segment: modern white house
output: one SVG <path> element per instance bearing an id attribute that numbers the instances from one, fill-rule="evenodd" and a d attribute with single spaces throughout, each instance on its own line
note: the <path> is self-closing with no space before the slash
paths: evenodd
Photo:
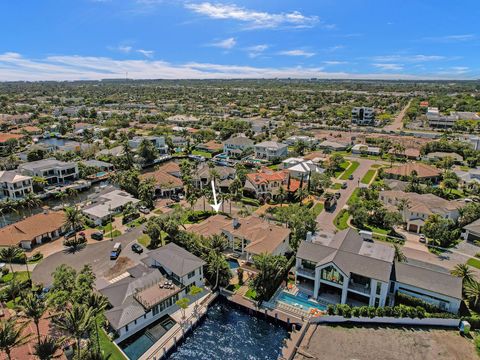
<path id="1" fill-rule="evenodd" d="M 111 216 L 122 211 L 127 204 L 136 204 L 140 202 L 140 200 L 135 198 L 125 191 L 113 188 L 108 188 L 94 196 L 90 204 L 86 206 L 82 209 L 82 213 L 90 219 L 97 225 L 101 225 L 109 220 Z"/>
<path id="2" fill-rule="evenodd" d="M 310 160 L 305 160 L 302 158 L 290 158 L 282 161 L 283 168 L 289 173 L 291 177 L 299 179 L 303 178 L 304 180 L 308 180 L 310 175 L 316 173 L 321 174 L 325 172 L 325 169 L 317 165 L 314 161 Z"/>
<path id="3" fill-rule="evenodd" d="M 462 279 L 453 276 L 445 269 L 434 267 L 427 263 L 409 261 L 404 263 L 394 262 L 394 248 L 388 245 L 363 240 L 355 229 L 348 229 L 329 237 L 323 236 L 311 236 L 301 243 L 297 252 L 296 265 L 296 280 L 297 286 L 301 292 L 316 299 L 324 304 L 348 304 L 354 306 L 393 306 L 395 302 L 395 294 L 401 293 L 418 298 L 436 306 L 443 310 L 454 313 L 458 312 L 462 297 Z"/>
<path id="4" fill-rule="evenodd" d="M 223 142 L 223 152 L 230 156 L 235 157 L 239 157 L 247 151 L 251 149 L 253 150 L 254 145 L 254 141 L 245 136 L 241 135 L 239 136 L 233 137 Z"/>
<path id="5" fill-rule="evenodd" d="M 0 171 L 0 197 L 6 197 L 14 200 L 23 198 L 26 195 L 33 192 L 32 182 L 32 178 L 29 176 L 22 175 L 14 171 Z"/>
<path id="6" fill-rule="evenodd" d="M 118 344 L 156 321 L 173 321 L 168 315 L 180 309 L 175 303 L 179 299 L 185 297 L 192 285 L 203 287 L 203 268 L 205 262 L 177 245 L 170 243 L 157 250 L 152 251 L 144 261 L 145 265 L 141 264 L 127 270 L 127 276 L 98 291 L 108 299 L 112 307 L 104 313 L 111 329 L 117 334 L 114 342 Z"/>
<path id="7" fill-rule="evenodd" d="M 18 168 L 21 174 L 32 177 L 34 176 L 43 178 L 50 184 L 62 184 L 74 181 L 79 178 L 78 165 L 74 162 L 65 162 L 57 160 L 53 158 L 45 159 L 21 164 Z"/>
<path id="8" fill-rule="evenodd" d="M 373 108 L 367 107 L 354 107 L 352 110 L 352 123 L 358 125 L 374 125 L 375 121 L 375 112 Z"/>
<path id="9" fill-rule="evenodd" d="M 137 149 L 140 145 L 142 141 L 146 140 L 151 142 L 159 152 L 159 154 L 163 155 L 164 154 L 168 154 L 168 145 L 166 145 L 165 137 L 161 136 L 136 136 L 134 137 L 128 141 L 129 146 L 134 149 Z"/>
<path id="10" fill-rule="evenodd" d="M 406 229 L 411 232 L 420 233 L 428 217 L 433 214 L 437 214 L 446 219 L 449 219 L 454 221 L 458 219 L 460 215 L 459 209 L 464 206 L 463 202 L 452 200 L 446 200 L 435 195 L 431 194 L 419 194 L 411 192 L 405 192 L 396 190 L 380 191 L 379 198 L 387 207 L 391 207 L 392 211 L 399 211 L 398 206 L 400 202 L 405 203 L 404 209 L 400 212 L 406 224 Z"/>
<path id="11" fill-rule="evenodd" d="M 288 153 L 288 145 L 272 141 L 266 141 L 257 144 L 254 146 L 255 152 L 255 158 L 258 159 L 270 161 L 272 160 L 285 158 Z"/>
<path id="12" fill-rule="evenodd" d="M 294 135 L 284 140 L 284 143 L 290 146 L 294 145 L 298 142 L 302 142 L 310 146 L 312 146 L 318 143 L 318 139 L 317 138 L 304 135 Z"/>
<path id="13" fill-rule="evenodd" d="M 357 144 L 353 146 L 351 150 L 352 154 L 363 155 L 379 155 L 381 154 L 381 150 L 379 147 L 375 147 L 369 146 L 365 144 Z"/>

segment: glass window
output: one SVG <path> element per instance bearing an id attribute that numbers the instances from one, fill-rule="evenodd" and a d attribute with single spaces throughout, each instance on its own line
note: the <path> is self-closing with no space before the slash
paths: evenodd
<path id="1" fill-rule="evenodd" d="M 330 266 L 321 270 L 321 278 L 328 281 L 342 285 L 344 280 L 342 275 L 332 266 Z"/>
<path id="2" fill-rule="evenodd" d="M 189 279 L 195 276 L 195 270 L 189 273 L 188 273 L 187 277 L 188 275 L 188 279 Z"/>
<path id="3" fill-rule="evenodd" d="M 303 268 L 311 270 L 315 270 L 316 265 L 317 264 L 311 261 L 305 260 L 303 260 L 303 258 L 301 263 Z"/>
<path id="4" fill-rule="evenodd" d="M 379 295 L 381 294 L 381 290 L 382 284 L 379 282 L 377 282 L 376 290 L 376 294 Z"/>

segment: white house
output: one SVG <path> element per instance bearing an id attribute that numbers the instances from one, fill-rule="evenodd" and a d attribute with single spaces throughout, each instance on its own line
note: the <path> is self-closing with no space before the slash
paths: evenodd
<path id="1" fill-rule="evenodd" d="M 257 144 L 254 146 L 255 152 L 255 158 L 269 161 L 277 159 L 281 159 L 287 156 L 288 152 L 288 145 L 272 141 L 266 141 Z"/>
<path id="2" fill-rule="evenodd" d="M 128 141 L 129 146 L 134 149 L 137 149 L 140 145 L 142 141 L 146 140 L 151 142 L 159 152 L 159 154 L 163 155 L 168 153 L 168 147 L 166 144 L 165 138 L 162 136 L 136 136 L 134 137 Z"/>
<path id="3" fill-rule="evenodd" d="M 355 229 L 350 229 L 339 232 L 331 237 L 315 236 L 301 243 L 297 252 L 296 265 L 296 283 L 299 290 L 325 304 L 348 304 L 354 306 L 392 306 L 395 302 L 395 293 L 402 293 L 415 297 L 437 306 L 443 310 L 449 311 L 454 313 L 458 312 L 462 297 L 462 280 L 449 274 L 447 270 L 433 269 L 424 263 L 416 262 L 399 263 L 394 261 L 394 250 L 390 245 L 364 241 Z"/>
<path id="4" fill-rule="evenodd" d="M 357 144 L 353 146 L 351 150 L 352 154 L 363 155 L 361 154 L 374 155 L 380 155 L 382 150 L 378 147 L 374 147 L 363 144 Z"/>
<path id="5" fill-rule="evenodd" d="M 253 149 L 254 144 L 253 140 L 252 140 L 245 136 L 244 135 L 233 137 L 223 142 L 224 147 L 223 150 L 228 156 L 238 157 L 250 149 Z"/>
<path id="6" fill-rule="evenodd" d="M 294 145 L 298 142 L 302 142 L 310 146 L 314 145 L 318 143 L 318 139 L 314 137 L 307 136 L 303 135 L 294 135 L 284 140 L 284 143 L 290 146 Z"/>
<path id="7" fill-rule="evenodd" d="M 303 160 L 302 158 L 300 162 L 294 163 L 293 161 L 287 162 L 283 162 L 284 167 L 291 177 L 299 179 L 303 178 L 304 180 L 308 180 L 310 175 L 316 173 L 321 174 L 325 172 L 325 170 L 317 165 L 311 160 Z M 289 160 L 294 158 L 290 158 Z"/>
<path id="8" fill-rule="evenodd" d="M 7 197 L 14 200 L 23 198 L 27 194 L 33 192 L 32 181 L 32 177 L 22 175 L 14 171 L 0 171 L 0 187 L 1 191 L 0 196 Z"/>
<path id="9" fill-rule="evenodd" d="M 52 158 L 40 160 L 26 163 L 19 166 L 18 169 L 23 175 L 41 177 L 45 179 L 50 184 L 55 184 L 59 183 L 61 184 L 77 180 L 79 175 L 77 164 L 73 162 L 64 162 Z"/>

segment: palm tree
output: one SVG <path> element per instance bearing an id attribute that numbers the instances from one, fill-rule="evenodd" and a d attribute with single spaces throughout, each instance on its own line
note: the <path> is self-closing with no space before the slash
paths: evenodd
<path id="1" fill-rule="evenodd" d="M 474 280 L 473 273 L 473 272 L 470 267 L 466 264 L 457 264 L 451 271 L 450 273 L 454 276 L 461 278 L 462 278 L 462 283 L 464 288 L 466 284 L 466 283 L 470 282 Z"/>
<path id="2" fill-rule="evenodd" d="M 15 277 L 15 273 L 13 269 L 13 263 L 14 259 L 20 257 L 23 252 L 23 250 L 16 246 L 12 245 L 13 246 L 4 247 L 0 249 L 0 258 L 4 259 L 6 261 L 10 264 L 10 268 L 13 275 Z"/>
<path id="3" fill-rule="evenodd" d="M 283 205 L 283 203 L 287 195 L 287 193 L 284 187 L 282 186 L 280 186 L 280 187 L 277 194 L 277 202 L 280 202 L 281 208 Z"/>
<path id="4" fill-rule="evenodd" d="M 18 205 L 21 204 L 17 201 L 12 200 L 8 197 L 7 199 L 0 202 L 0 212 L 2 215 L 3 224 L 6 225 L 5 214 L 12 212 L 18 212 Z"/>
<path id="5" fill-rule="evenodd" d="M 39 339 L 37 343 L 34 346 L 34 351 L 32 355 L 36 356 L 39 360 L 48 360 L 60 358 L 63 354 L 59 351 L 62 350 L 61 341 L 47 336 L 42 339 Z"/>
<path id="6" fill-rule="evenodd" d="M 2 320 L 0 323 L 0 350 L 6 353 L 8 359 L 11 360 L 11 352 L 14 348 L 19 347 L 25 344 L 30 340 L 31 334 L 23 334 L 24 330 L 28 324 L 28 322 L 21 323 L 17 323 L 17 318 L 13 317 L 6 320 Z"/>
<path id="7" fill-rule="evenodd" d="M 474 280 L 470 281 L 465 284 L 465 294 L 468 300 L 472 303 L 474 308 L 478 308 L 478 306 L 480 302 L 480 282 L 478 282 Z"/>
<path id="8" fill-rule="evenodd" d="M 32 209 L 37 207 L 41 206 L 42 202 L 39 197 L 34 194 L 30 192 L 24 197 L 23 202 L 23 206 L 30 210 L 30 215 L 32 215 Z"/>
<path id="9" fill-rule="evenodd" d="M 45 301 L 36 296 L 32 293 L 29 292 L 26 296 L 22 298 L 19 306 L 19 310 L 23 312 L 27 318 L 31 319 L 34 323 L 36 328 L 37 336 L 37 342 L 40 342 L 40 334 L 39 323 L 42 317 L 45 313 L 47 309 L 47 305 L 46 305 Z"/>
<path id="10" fill-rule="evenodd" d="M 193 208 L 198 199 L 198 197 L 196 193 L 194 192 L 189 192 L 188 196 L 187 197 L 187 201 L 189 204 L 191 209 L 193 210 Z"/>
<path id="11" fill-rule="evenodd" d="M 92 314 L 95 319 L 95 329 L 97 344 L 97 352 L 101 353 L 100 352 L 100 344 L 99 335 L 98 322 L 97 317 L 106 309 L 108 305 L 108 301 L 104 296 L 100 294 L 95 292 L 91 292 L 88 296 L 86 301 L 86 305 L 92 309 Z"/>
<path id="12" fill-rule="evenodd" d="M 406 218 L 405 213 L 406 210 L 410 208 L 410 200 L 405 198 L 403 198 L 398 201 L 396 206 L 399 211 L 400 211 L 402 215 L 402 219 L 404 219 Z"/>
<path id="13" fill-rule="evenodd" d="M 394 244 L 394 260 L 398 262 L 406 262 L 407 260 L 406 256 L 403 253 L 403 252 L 398 244 Z"/>
<path id="14" fill-rule="evenodd" d="M 81 338 L 92 329 L 93 325 L 94 319 L 91 308 L 84 305 L 74 303 L 72 307 L 66 310 L 63 316 L 58 317 L 53 319 L 53 322 L 58 329 L 65 331 L 72 337 L 76 340 L 77 354 L 77 358 L 80 359 L 80 350 Z"/>
<path id="15" fill-rule="evenodd" d="M 216 290 L 218 288 L 220 271 L 224 261 L 223 257 L 215 251 L 211 251 L 209 255 L 209 261 L 207 261 L 207 265 L 210 273 L 215 274 L 215 284 L 212 290 Z"/>
<path id="16" fill-rule="evenodd" d="M 65 209 L 65 221 L 64 226 L 68 227 L 75 231 L 75 243 L 77 240 L 77 229 L 83 225 L 83 220 L 81 212 L 77 207 L 68 207 L 66 208 Z"/>

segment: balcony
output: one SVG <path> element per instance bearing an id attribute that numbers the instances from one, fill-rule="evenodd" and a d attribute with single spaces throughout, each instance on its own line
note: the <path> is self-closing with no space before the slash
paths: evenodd
<path id="1" fill-rule="evenodd" d="M 304 268 L 297 268 L 296 271 L 297 275 L 305 276 L 313 278 L 315 278 L 315 270 L 308 269 Z"/>
<path id="2" fill-rule="evenodd" d="M 350 281 L 349 284 L 348 289 L 357 292 L 367 295 L 370 295 L 370 291 L 371 292 L 369 284 L 353 283 L 355 282 Z"/>

